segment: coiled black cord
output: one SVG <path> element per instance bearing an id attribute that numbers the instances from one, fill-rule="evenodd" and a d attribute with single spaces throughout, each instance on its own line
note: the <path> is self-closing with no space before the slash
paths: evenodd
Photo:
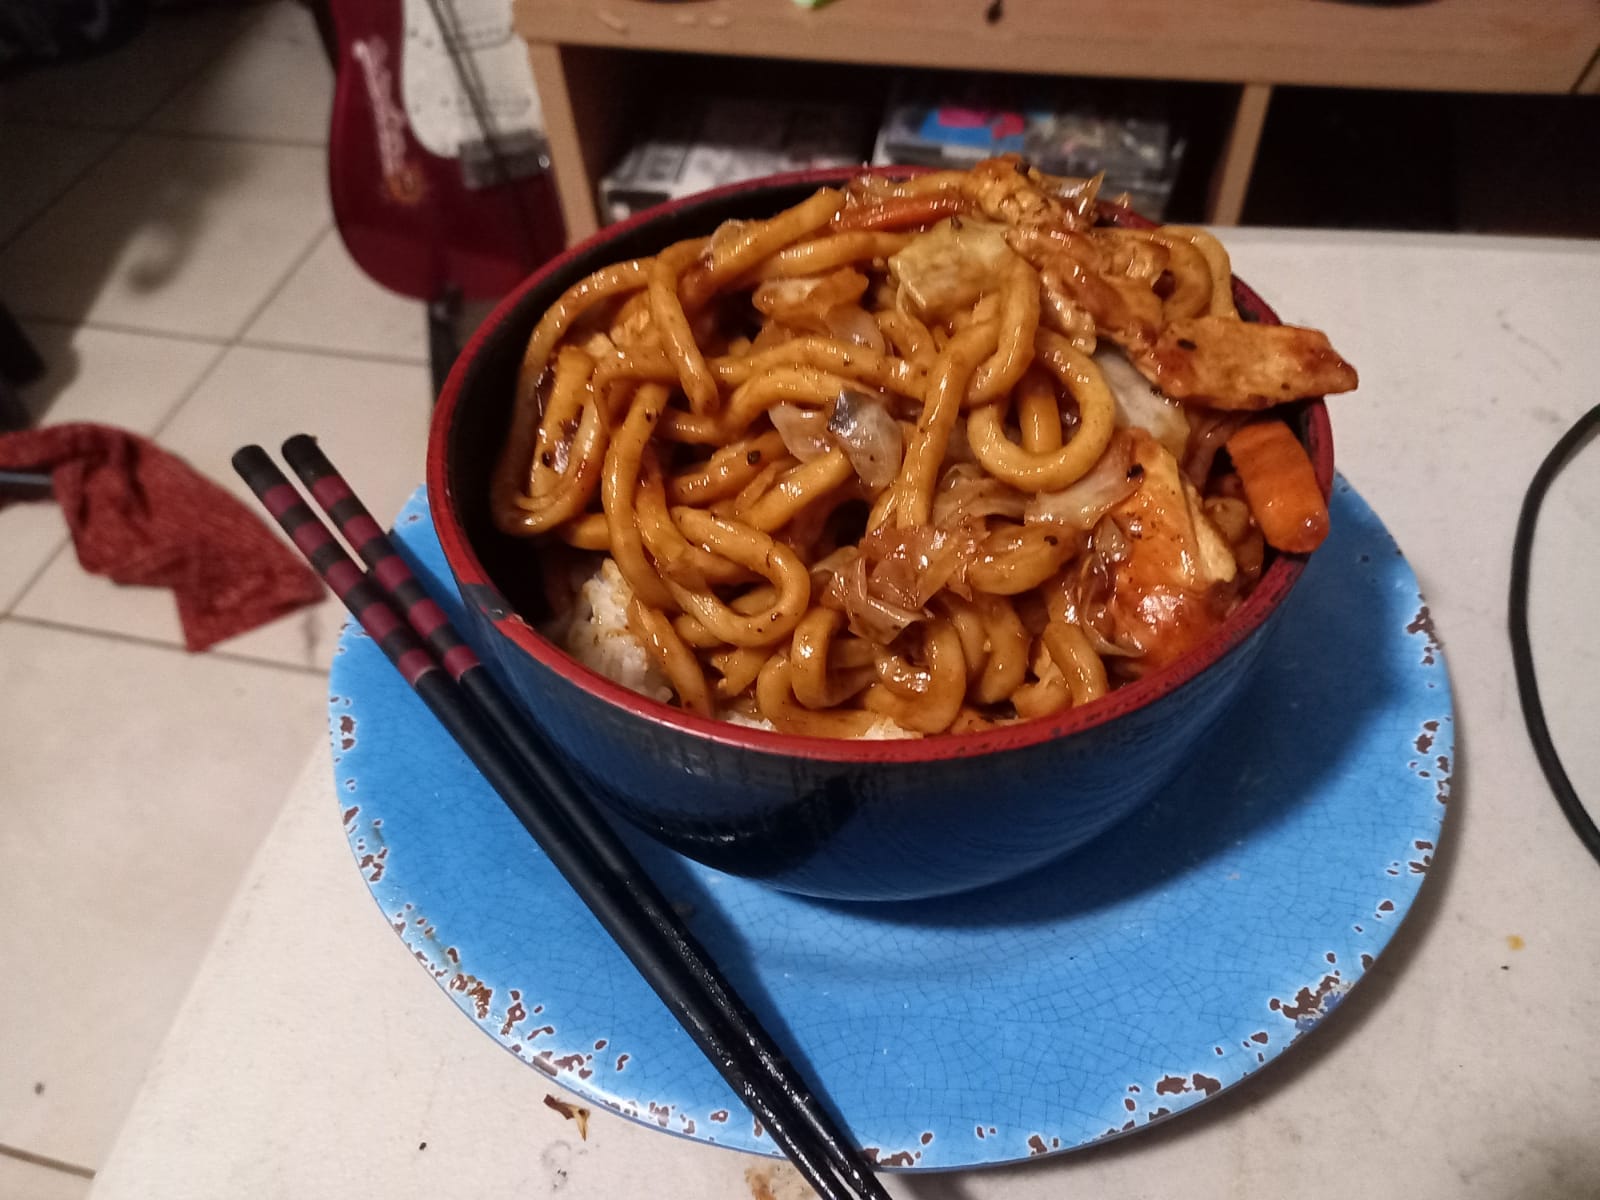
<path id="1" fill-rule="evenodd" d="M 1552 741 L 1538 689 L 1529 635 L 1528 600 L 1531 552 L 1539 511 L 1549 486 L 1565 464 L 1600 427 L 1600 404 L 1588 411 L 1555 445 L 1533 476 L 1523 502 L 1513 542 L 1508 616 L 1509 634 L 1519 697 L 1527 729 L 1541 768 L 1565 816 L 1589 853 L 1600 863 L 1600 830 L 1582 803 L 1566 773 Z"/>

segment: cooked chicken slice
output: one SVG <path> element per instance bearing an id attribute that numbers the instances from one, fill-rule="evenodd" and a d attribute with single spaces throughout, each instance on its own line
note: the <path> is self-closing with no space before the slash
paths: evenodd
<path id="1" fill-rule="evenodd" d="M 1091 225 L 1100 179 L 1072 180 L 1049 176 L 1032 168 L 1020 156 L 1009 154 L 983 161 L 972 168 L 963 187 L 987 216 L 1017 228 L 1077 230 Z"/>
<path id="2" fill-rule="evenodd" d="M 1358 385 L 1356 370 L 1336 352 L 1321 331 L 1291 326 L 1273 326 L 1204 315 L 1168 323 L 1148 349 L 1130 348 L 1130 357 L 1145 377 L 1171 398 L 1224 409 L 1257 410 L 1301 398 L 1353 390 Z"/>
<path id="3" fill-rule="evenodd" d="M 1132 430 L 1133 469 L 1139 473 L 1139 487 L 1111 512 L 1126 541 L 1126 552 L 1112 569 L 1109 613 L 1117 641 L 1143 648 L 1142 664 L 1151 668 L 1173 661 L 1208 635 L 1225 617 L 1225 601 L 1237 567 L 1225 539 L 1203 509 L 1197 491 L 1183 478 L 1176 459 L 1145 431 Z"/>

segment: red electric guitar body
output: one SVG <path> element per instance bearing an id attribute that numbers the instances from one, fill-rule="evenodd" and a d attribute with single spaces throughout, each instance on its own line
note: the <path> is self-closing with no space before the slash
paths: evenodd
<path id="1" fill-rule="evenodd" d="M 489 183 L 470 187 L 461 160 L 430 153 L 416 136 L 404 104 L 401 75 L 405 17 L 401 0 L 327 0 L 337 44 L 337 74 L 329 143 L 330 194 L 337 228 L 350 255 L 371 278 L 393 291 L 432 304 L 452 295 L 473 299 L 499 298 L 564 246 L 564 234 L 554 187 L 547 170 L 504 181 L 507 172 L 488 171 Z"/>

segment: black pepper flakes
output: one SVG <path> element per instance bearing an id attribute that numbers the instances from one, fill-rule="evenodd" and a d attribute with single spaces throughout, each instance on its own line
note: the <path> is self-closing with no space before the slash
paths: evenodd
<path id="1" fill-rule="evenodd" d="M 1135 481 L 1141 479 L 1144 474 L 1144 469 L 1142 465 L 1138 463 L 1134 463 L 1127 469 L 1126 478 L 1130 481 Z"/>
<path id="2" fill-rule="evenodd" d="M 1193 340 L 1186 338 L 1179 338 L 1176 342 L 1177 346 L 1186 351 L 1193 351 L 1197 349 L 1197 345 Z"/>
<path id="3" fill-rule="evenodd" d="M 756 448 L 747 453 L 746 460 L 748 465 L 757 465 L 761 460 L 762 456 L 762 452 Z"/>

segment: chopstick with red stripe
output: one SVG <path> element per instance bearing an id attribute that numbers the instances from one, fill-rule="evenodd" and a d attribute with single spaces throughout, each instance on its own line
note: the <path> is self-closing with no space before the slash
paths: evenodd
<path id="1" fill-rule="evenodd" d="M 417 579 L 396 547 L 312 437 L 301 433 L 283 442 L 282 454 L 310 494 L 368 566 L 369 571 L 402 608 L 409 621 L 518 757 L 537 775 L 552 752 L 549 745 L 518 712 Z M 551 789 L 552 801 L 620 887 L 626 888 L 650 925 L 681 948 L 683 962 L 754 1056 L 756 1066 L 779 1088 L 794 1090 L 798 1079 L 793 1067 L 701 948 L 689 937 L 672 909 L 599 813 L 588 802 L 564 803 L 562 789 Z M 830 1156 L 842 1170 L 855 1165 L 864 1177 L 866 1169 L 848 1161 L 842 1137 L 830 1121 L 809 1119 L 820 1112 L 809 1092 L 794 1096 L 799 1111 L 830 1151 Z"/>
<path id="2" fill-rule="evenodd" d="M 364 574 L 262 448 L 248 445 L 233 456 L 234 468 L 484 775 L 660 998 L 819 1195 L 832 1200 L 853 1196 L 887 1200 L 887 1195 L 801 1078 L 627 850 L 589 803 L 542 737 L 519 715 L 353 493 L 308 437 L 285 444 L 300 470 L 372 567 Z M 411 625 L 397 614 L 384 589 L 401 601 Z"/>
<path id="3" fill-rule="evenodd" d="M 310 435 L 299 434 L 283 442 L 282 455 L 322 510 L 331 518 L 345 540 L 367 564 L 371 574 L 399 608 L 453 678 L 460 682 L 469 670 L 482 665 L 474 652 L 451 626 L 445 614 L 417 580 L 384 531 Z M 481 699 L 492 704 L 486 693 Z"/>

